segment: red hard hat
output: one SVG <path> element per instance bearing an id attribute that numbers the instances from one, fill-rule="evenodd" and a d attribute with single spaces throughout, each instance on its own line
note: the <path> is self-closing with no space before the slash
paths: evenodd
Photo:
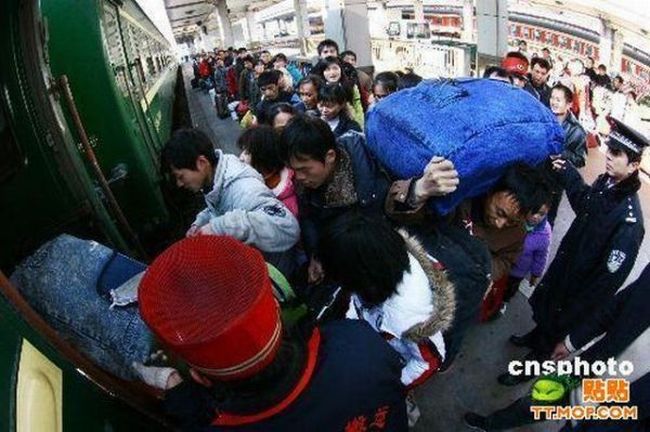
<path id="1" fill-rule="evenodd" d="M 251 377 L 267 366 L 273 359 L 280 345 L 282 329 L 278 304 L 274 297 L 266 264 L 260 252 L 230 237 L 220 236 L 199 236 L 181 240 L 162 253 L 147 270 L 139 287 L 139 306 L 142 317 L 151 329 L 168 348 L 196 368 L 220 380 L 236 380 Z"/>
<path id="2" fill-rule="evenodd" d="M 510 73 L 521 76 L 525 76 L 528 71 L 529 63 L 526 59 L 518 57 L 511 56 L 507 56 L 503 58 L 501 63 L 501 67 Z"/>

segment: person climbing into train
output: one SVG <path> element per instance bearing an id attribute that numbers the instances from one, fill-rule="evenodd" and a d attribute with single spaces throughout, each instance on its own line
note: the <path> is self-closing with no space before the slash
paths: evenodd
<path id="1" fill-rule="evenodd" d="M 181 240 L 160 255 L 147 270 L 139 287 L 139 307 L 142 318 L 166 349 L 188 365 L 189 373 L 184 377 L 174 368 L 145 367 L 142 371 L 149 384 L 165 390 L 164 410 L 183 430 L 312 431 L 345 431 L 373 429 L 400 432 L 408 431 L 404 387 L 400 379 L 402 368 L 399 356 L 366 322 L 355 320 L 334 321 L 314 327 L 290 326 L 282 319 L 265 262 L 258 251 L 228 236 L 204 236 Z"/>
<path id="2" fill-rule="evenodd" d="M 281 153 L 285 162 L 295 173 L 295 179 L 301 187 L 298 194 L 303 245 L 310 260 L 308 271 L 308 282 L 313 283 L 323 282 L 324 274 L 321 264 L 317 256 L 319 237 L 326 222 L 336 216 L 356 208 L 366 214 L 377 217 L 383 217 L 383 204 L 389 184 L 388 178 L 365 146 L 362 134 L 352 131 L 336 139 L 330 127 L 322 120 L 301 114 L 296 116 L 284 127 L 281 137 Z"/>
<path id="3" fill-rule="evenodd" d="M 261 174 L 267 187 L 272 190 L 273 194 L 284 203 L 291 213 L 298 217 L 298 205 L 293 180 L 294 172 L 284 164 L 280 158 L 278 152 L 280 144 L 279 137 L 275 130 L 270 125 L 260 125 L 256 127 L 246 129 L 239 137 L 237 143 L 241 151 L 239 159 L 243 162 L 251 166 Z"/>
<path id="4" fill-rule="evenodd" d="M 258 78 L 258 85 L 263 97 L 254 109 L 254 113 L 257 119 L 257 124 L 268 123 L 267 117 L 269 108 L 273 105 L 280 102 L 285 102 L 294 105 L 300 103 L 299 97 L 293 92 L 288 92 L 281 89 L 280 84 L 282 73 L 277 70 L 270 70 L 262 73 Z"/>
<path id="5" fill-rule="evenodd" d="M 298 242 L 300 233 L 298 221 L 282 202 L 275 197 L 272 192 L 265 184 L 261 175 L 251 167 L 240 161 L 235 155 L 227 154 L 215 148 L 207 135 L 197 129 L 181 129 L 174 132 L 162 151 L 163 160 L 169 167 L 178 187 L 194 192 L 203 192 L 207 208 L 199 212 L 186 235 L 190 237 L 201 235 L 229 235 L 245 243 L 253 245 L 265 253 L 269 261 L 284 271 L 282 255 Z"/>
<path id="6" fill-rule="evenodd" d="M 613 118 L 612 130 L 607 143 L 606 170 L 590 187 L 585 183 L 576 168 L 564 158 L 553 159 L 553 167 L 559 174 L 571 205 L 576 215 L 545 275 L 529 300 L 536 326 L 523 336 L 512 335 L 510 341 L 513 345 L 530 348 L 528 359 L 545 360 L 550 356 L 555 345 L 568 334 L 593 311 L 610 301 L 629 275 L 633 267 L 645 233 L 642 212 L 638 194 L 640 187 L 639 170 L 642 153 L 650 144 L 646 136 Z M 497 378 L 502 385 L 515 385 L 532 378 L 524 374 L 517 376 L 504 373 Z"/>
<path id="7" fill-rule="evenodd" d="M 345 91 L 342 85 L 337 84 L 325 85 L 321 87 L 318 97 L 318 109 L 321 114 L 321 119 L 325 121 L 332 130 L 336 138 L 352 130 L 360 133 L 364 133 L 358 123 L 350 117 L 347 104 Z"/>

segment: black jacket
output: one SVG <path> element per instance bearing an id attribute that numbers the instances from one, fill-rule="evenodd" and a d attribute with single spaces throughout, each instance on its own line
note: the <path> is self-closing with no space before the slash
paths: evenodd
<path id="1" fill-rule="evenodd" d="M 570 111 L 562 124 L 565 134 L 565 142 L 564 149 L 562 156 L 578 168 L 585 166 L 585 160 L 587 152 L 586 137 L 586 133 L 576 117 Z"/>
<path id="2" fill-rule="evenodd" d="M 535 86 L 533 83 L 532 78 L 529 73 L 529 81 L 530 85 L 537 93 L 539 97 L 540 102 L 542 102 L 546 107 L 550 107 L 550 102 L 551 88 L 545 83 L 541 86 Z"/>
<path id="3" fill-rule="evenodd" d="M 633 341 L 650 327 L 650 265 L 647 266 L 637 280 L 615 295 L 614 298 L 582 322 L 570 333 L 569 338 L 573 346 L 577 348 L 583 347 L 594 338 L 604 333 L 605 335 L 579 356 L 590 363 L 599 360 L 605 361 L 611 357 L 615 357 L 625 350 Z M 567 428 L 566 431 L 637 431 L 646 430 L 641 427 L 644 420 L 647 426 L 650 415 L 650 374 L 645 374 L 630 385 L 630 402 L 625 405 L 638 407 L 639 421 L 629 422 L 584 422 L 575 428 Z M 647 358 L 650 362 L 650 350 Z"/>
<path id="4" fill-rule="evenodd" d="M 586 185 L 577 171 L 570 163 L 561 174 L 564 187 L 576 217 L 562 241 L 555 258 L 530 300 L 534 320 L 547 335 L 559 341 L 588 315 L 609 301 L 628 276 L 635 262 L 644 234 L 643 217 L 637 193 L 640 187 L 640 181 L 636 173 L 611 188 L 607 187 L 609 178 L 606 174 L 599 177 L 592 186 Z"/>
<path id="5" fill-rule="evenodd" d="M 220 404 L 213 393 L 206 388 L 189 381 L 183 383 L 167 392 L 164 404 L 165 411 L 180 424 L 182 430 L 211 432 L 226 431 L 262 431 L 266 432 L 311 431 L 380 430 L 399 432 L 408 431 L 405 406 L 405 389 L 401 382 L 402 363 L 399 355 L 366 322 L 354 320 L 342 320 L 328 323 L 320 327 L 320 343 L 317 348 L 315 368 L 306 386 L 293 401 L 273 415 L 255 421 L 251 417 L 265 411 L 247 409 L 239 403 L 240 411 L 248 413 L 248 423 L 234 425 L 233 417 L 228 421 L 227 408 L 217 415 L 216 409 L 228 405 L 228 394 Z M 214 421 L 218 421 L 221 425 L 210 425 Z"/>
<path id="6" fill-rule="evenodd" d="M 349 131 L 355 131 L 360 133 L 364 133 L 363 132 L 360 126 L 356 121 L 352 119 L 345 113 L 341 113 L 339 116 L 339 123 L 333 131 L 334 135 L 338 138 L 340 137 Z"/>
<path id="7" fill-rule="evenodd" d="M 337 165 L 331 181 L 316 189 L 303 188 L 298 190 L 301 229 L 303 242 L 306 252 L 311 254 L 316 252 L 319 234 L 326 223 L 341 214 L 352 209 L 359 209 L 366 215 L 372 217 L 383 217 L 383 208 L 389 185 L 389 179 L 365 145 L 365 140 L 362 134 L 351 131 L 337 139 L 338 146 Z"/>

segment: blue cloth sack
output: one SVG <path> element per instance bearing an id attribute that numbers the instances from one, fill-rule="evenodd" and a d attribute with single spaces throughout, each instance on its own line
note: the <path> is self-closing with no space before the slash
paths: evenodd
<path id="1" fill-rule="evenodd" d="M 463 78 L 454 80 L 427 80 L 415 87 L 394 93 L 378 102 L 368 113 L 366 121 L 367 145 L 394 179 L 404 179 L 419 176 L 433 156 L 442 156 L 453 161 L 460 177 L 460 185 L 453 194 L 431 201 L 432 209 L 444 216 L 463 200 L 485 193 L 498 181 L 506 168 L 517 161 L 536 166 L 551 154 L 561 154 L 564 141 L 563 129 L 550 110 L 525 91 L 504 82 L 486 79 Z"/>

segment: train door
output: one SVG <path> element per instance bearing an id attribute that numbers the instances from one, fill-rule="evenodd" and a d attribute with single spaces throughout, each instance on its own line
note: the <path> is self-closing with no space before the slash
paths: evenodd
<path id="1" fill-rule="evenodd" d="M 127 110 L 127 115 L 131 122 L 133 133 L 146 145 L 153 164 L 157 165 L 158 158 L 156 151 L 157 143 L 148 124 L 148 120 L 142 110 L 139 102 L 143 97 L 142 86 L 137 84 L 141 66 L 129 57 L 130 49 L 132 43 L 130 38 L 123 37 L 125 24 L 121 22 L 118 7 L 107 1 L 103 5 L 102 26 L 105 48 L 113 67 L 117 86 L 123 98 L 123 105 Z"/>
<path id="2" fill-rule="evenodd" d="M 131 95 L 135 110 L 137 111 L 147 135 L 149 138 L 149 143 L 154 150 L 162 147 L 160 140 L 153 122 L 149 115 L 149 103 L 147 94 L 147 90 L 150 86 L 148 72 L 151 69 L 153 60 L 152 47 L 150 45 L 150 39 L 146 34 L 144 30 L 128 19 L 126 13 L 120 13 L 119 18 L 119 22 L 123 44 L 128 64 L 128 72 Z"/>
<path id="3" fill-rule="evenodd" d="M 74 134 L 74 125 L 70 125 L 63 114 L 64 99 L 61 95 L 60 77 L 54 77 L 49 67 L 48 24 L 41 14 L 41 3 L 35 0 L 23 2 L 14 0 L 2 2 L 1 42 L 4 59 L 0 68 L 3 92 L 0 96 L 2 106 L 4 136 L 13 139 L 20 155 L 12 169 L 12 173 L 0 182 L 0 198 L 3 208 L 0 212 L 0 243 L 6 245 L 0 252 L 0 265 L 9 265 L 13 259 L 27 253 L 54 234 L 65 230 L 83 235 L 93 234 L 124 250 L 130 250 L 129 244 L 98 193 L 97 180 L 85 165 Z"/>

